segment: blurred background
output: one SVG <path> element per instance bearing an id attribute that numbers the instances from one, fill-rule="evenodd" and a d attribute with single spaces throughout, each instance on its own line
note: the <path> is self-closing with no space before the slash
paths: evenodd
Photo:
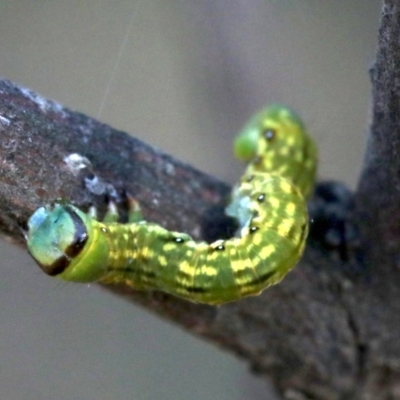
<path id="1" fill-rule="evenodd" d="M 252 113 L 265 104 L 278 102 L 290 105 L 301 115 L 320 149 L 320 179 L 338 179 L 355 188 L 362 162 L 369 120 L 370 85 L 368 71 L 374 59 L 381 2 L 377 0 L 359 2 L 302 0 L 95 0 L 43 1 L 0 1 L 0 75 L 32 89 L 73 109 L 87 114 L 134 135 L 230 183 L 238 179 L 244 168 L 231 156 L 232 138 Z M 0 240 L 0 399 L 190 399 L 251 400 L 276 398 L 266 383 L 250 374 L 245 363 L 159 319 L 142 309 L 109 294 L 94 285 L 78 285 L 59 282 L 44 275 L 24 251 Z"/>

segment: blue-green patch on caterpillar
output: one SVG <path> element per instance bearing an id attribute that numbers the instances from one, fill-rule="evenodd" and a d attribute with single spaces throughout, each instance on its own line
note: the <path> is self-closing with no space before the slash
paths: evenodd
<path id="1" fill-rule="evenodd" d="M 308 218 L 305 200 L 313 188 L 315 177 L 317 157 L 316 148 L 298 116 L 286 107 L 276 105 L 265 108 L 252 118 L 235 141 L 234 150 L 237 157 L 249 163 L 244 176 L 233 190 L 231 201 L 227 208 L 227 213 L 238 220 L 239 228 L 236 236 L 227 240 L 218 240 L 212 243 L 196 242 L 187 234 L 169 231 L 156 224 L 142 220 L 139 205 L 131 200 L 130 221 L 126 224 L 119 224 L 115 208 L 111 207 L 104 221 L 97 221 L 93 215 L 86 214 L 70 204 L 55 204 L 39 208 L 29 220 L 27 240 L 29 252 L 46 273 L 68 281 L 83 282 L 124 283 L 136 289 L 157 289 L 196 302 L 211 304 L 219 304 L 237 300 L 250 295 L 256 295 L 269 286 L 279 282 L 297 263 L 303 252 L 308 231 Z"/>

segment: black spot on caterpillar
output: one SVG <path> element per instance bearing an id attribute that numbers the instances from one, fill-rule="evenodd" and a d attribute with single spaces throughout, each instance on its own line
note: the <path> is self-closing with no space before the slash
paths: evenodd
<path id="1" fill-rule="evenodd" d="M 237 300 L 250 295 L 256 295 L 271 285 L 279 282 L 297 263 L 303 252 L 308 231 L 308 215 L 305 201 L 314 186 L 317 157 L 316 147 L 297 115 L 286 107 L 274 105 L 263 109 L 250 120 L 236 140 L 234 146 L 235 156 L 249 163 L 244 176 L 233 189 L 231 201 L 226 210 L 227 214 L 237 220 L 239 228 L 235 236 L 226 240 L 217 240 L 212 243 L 196 242 L 187 234 L 169 231 L 156 224 L 142 220 L 140 209 L 136 202 L 131 201 L 130 222 L 126 224 L 117 223 L 118 216 L 115 207 L 111 207 L 103 223 L 71 205 L 58 203 L 40 208 L 32 215 L 28 223 L 27 241 L 29 252 L 46 273 L 68 281 L 83 282 L 124 283 L 134 288 L 143 290 L 156 289 L 196 302 L 211 304 L 219 304 Z"/>

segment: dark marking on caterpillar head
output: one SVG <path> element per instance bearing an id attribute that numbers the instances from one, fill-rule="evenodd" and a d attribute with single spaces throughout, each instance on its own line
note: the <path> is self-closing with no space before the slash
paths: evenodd
<path id="1" fill-rule="evenodd" d="M 81 218 L 75 211 L 72 207 L 66 205 L 65 210 L 68 214 L 73 224 L 73 237 L 71 241 L 67 247 L 63 250 L 63 254 L 59 257 L 51 264 L 47 265 L 40 263 L 40 265 L 44 272 L 51 276 L 55 276 L 61 274 L 67 269 L 71 262 L 73 258 L 80 254 L 88 240 L 88 235 L 86 226 L 84 222 Z M 56 223 L 57 219 L 53 222 Z"/>
<path id="2" fill-rule="evenodd" d="M 222 244 L 218 245 L 215 249 L 216 250 L 221 251 L 225 250 L 225 246 Z"/>
<path id="3" fill-rule="evenodd" d="M 50 265 L 46 265 L 40 264 L 41 267 L 44 272 L 50 276 L 56 276 L 60 274 L 66 270 L 70 264 L 71 260 L 65 255 L 64 255 L 60 257 Z"/>
<path id="4" fill-rule="evenodd" d="M 64 251 L 67 256 L 71 258 L 76 257 L 82 250 L 88 239 L 88 235 L 86 227 L 84 222 L 74 210 L 70 207 L 66 207 L 65 209 L 68 213 L 74 225 L 74 237 L 72 241 Z"/>
<path id="5" fill-rule="evenodd" d="M 180 237 L 176 237 L 172 240 L 174 240 L 174 242 L 179 244 L 184 243 L 184 239 Z"/>

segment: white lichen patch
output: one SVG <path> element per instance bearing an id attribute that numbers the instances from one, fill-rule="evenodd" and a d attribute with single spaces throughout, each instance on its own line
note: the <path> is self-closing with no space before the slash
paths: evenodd
<path id="1" fill-rule="evenodd" d="M 112 198 L 118 200 L 119 197 L 117 192 L 114 186 L 111 184 L 104 182 L 102 179 L 95 175 L 92 176 L 88 177 L 87 176 L 84 180 L 86 189 L 90 191 L 92 193 L 96 195 L 101 195 L 106 194 L 110 196 Z"/>
<path id="2" fill-rule="evenodd" d="M 119 198 L 117 191 L 113 185 L 104 181 L 99 177 L 93 173 L 91 161 L 88 158 L 77 153 L 72 153 L 62 159 L 64 162 L 68 169 L 74 176 L 79 176 L 85 169 L 84 175 L 87 175 L 84 179 L 85 186 L 88 191 L 95 195 L 102 195 L 106 194 L 113 199 L 118 200 Z"/>
<path id="3" fill-rule="evenodd" d="M 63 159 L 68 168 L 72 173 L 76 177 L 83 169 L 87 168 L 91 168 L 91 163 L 89 159 L 77 153 L 71 153 Z"/>
<path id="4" fill-rule="evenodd" d="M 165 168 L 165 170 L 168 175 L 173 176 L 175 175 L 175 169 L 174 165 L 170 163 L 166 163 Z"/>

